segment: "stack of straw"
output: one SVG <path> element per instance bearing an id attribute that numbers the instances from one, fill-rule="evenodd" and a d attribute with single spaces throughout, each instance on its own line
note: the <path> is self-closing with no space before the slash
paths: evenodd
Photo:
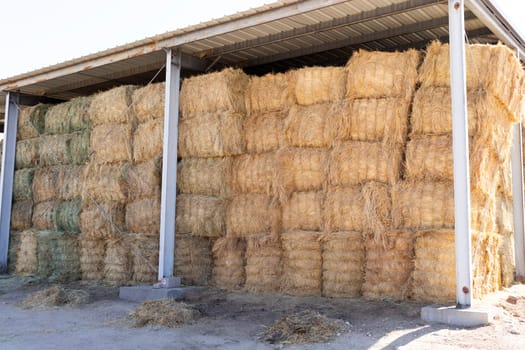
<path id="1" fill-rule="evenodd" d="M 512 124 L 519 120 L 524 87 L 522 69 L 514 53 L 504 46 L 468 45 L 466 49 L 467 71 L 468 128 L 470 149 L 471 219 L 472 229 L 477 232 L 473 234 L 473 247 L 482 247 L 478 250 L 473 249 L 474 275 L 474 298 L 501 287 L 501 278 L 493 277 L 500 274 L 500 265 L 505 275 L 503 281 L 508 284 L 512 278 L 513 262 L 508 253 L 500 256 L 499 251 L 509 251 L 509 220 L 511 205 L 509 173 L 511 133 Z M 453 281 L 433 291 L 435 280 L 427 276 L 435 272 L 430 264 L 424 263 L 429 256 L 438 256 L 440 260 L 449 259 L 448 264 L 454 265 L 453 236 L 450 230 L 454 228 L 452 138 L 452 125 L 449 74 L 449 45 L 434 42 L 428 47 L 425 59 L 420 69 L 419 79 L 421 86 L 415 95 L 412 114 L 412 127 L 406 155 L 406 180 L 394 190 L 394 218 L 397 228 L 418 230 L 415 255 L 414 298 L 423 300 L 444 299 L 453 300 L 455 290 Z M 441 253 L 448 246 L 453 255 L 445 257 Z"/>
<path id="2" fill-rule="evenodd" d="M 347 65 L 346 94 L 338 121 L 339 128 L 336 137 L 338 141 L 331 154 L 329 181 L 329 199 L 326 208 L 330 214 L 328 223 L 332 231 L 344 230 L 362 232 L 366 251 L 364 265 L 364 283 L 361 291 L 366 297 L 374 299 L 391 298 L 401 299 L 406 293 L 399 293 L 407 288 L 411 271 L 411 235 L 393 230 L 391 212 L 392 205 L 391 194 L 392 185 L 399 181 L 401 175 L 403 152 L 407 137 L 409 108 L 416 84 L 419 53 L 414 50 L 393 53 L 379 52 L 369 52 L 361 50 L 353 54 Z M 390 262 L 379 258 L 383 255 L 396 257 L 396 261 Z M 359 292 L 356 285 L 354 293 Z"/>
<path id="3" fill-rule="evenodd" d="M 195 247 L 200 253 L 184 251 L 182 246 L 178 248 L 175 257 L 175 271 L 180 274 L 187 283 L 196 283 L 205 285 L 209 283 L 211 268 L 210 264 L 211 248 L 215 240 L 226 235 L 226 220 L 227 204 L 231 196 L 232 172 L 232 157 L 243 153 L 245 148 L 242 137 L 246 111 L 244 95 L 249 79 L 241 70 L 226 69 L 222 71 L 189 78 L 183 81 L 180 98 L 179 146 L 178 151 L 180 158 L 177 183 L 178 188 L 176 225 L 178 233 L 182 233 L 186 250 Z M 243 246 L 232 241 L 226 244 L 216 243 L 215 248 L 215 264 L 222 267 L 214 270 L 214 279 L 217 286 L 226 288 L 239 285 L 234 271 L 228 271 L 233 265 L 226 261 L 232 248 Z M 227 252 L 218 252 L 225 248 Z M 226 281 L 231 277 L 232 281 Z"/>

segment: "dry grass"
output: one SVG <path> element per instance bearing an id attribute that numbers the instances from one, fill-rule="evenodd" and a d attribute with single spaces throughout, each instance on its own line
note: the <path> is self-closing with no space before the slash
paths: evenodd
<path id="1" fill-rule="evenodd" d="M 190 233 L 195 236 L 214 237 L 220 237 L 225 235 L 226 231 L 225 217 L 226 215 L 226 204 L 224 200 L 220 198 L 210 196 L 194 195 L 188 195 L 185 194 L 177 196 L 176 225 L 177 232 L 186 233 Z"/>
<path id="2" fill-rule="evenodd" d="M 276 157 L 275 153 L 266 153 L 262 154 L 247 154 L 236 157 L 233 163 L 233 177 L 232 182 L 234 190 L 239 193 L 259 193 L 269 195 L 274 195 L 276 188 L 275 182 L 276 180 Z"/>
<path id="3" fill-rule="evenodd" d="M 245 100 L 247 113 L 251 116 L 262 112 L 277 111 L 283 111 L 288 110 L 293 103 L 293 87 L 290 81 L 290 73 L 281 73 L 277 74 L 270 74 L 260 77 L 254 76 L 250 77 L 246 92 L 246 96 Z"/>
<path id="4" fill-rule="evenodd" d="M 83 182 L 84 186 L 82 193 L 82 198 L 91 204 L 91 197 L 100 202 L 117 202 L 122 203 L 127 202 L 129 190 L 128 178 L 129 170 L 129 163 L 118 163 L 109 165 L 105 164 L 94 164 L 90 163 L 86 168 Z"/>
<path id="5" fill-rule="evenodd" d="M 247 239 L 246 262 L 246 280 L 245 287 L 248 292 L 279 292 L 282 271 L 281 250 L 280 240 L 270 235 L 262 235 L 260 236 L 252 236 Z"/>
<path id="6" fill-rule="evenodd" d="M 162 155 L 163 151 L 163 139 L 164 131 L 163 126 L 164 124 L 163 119 L 154 119 L 139 125 L 133 134 L 133 160 L 136 162 L 141 162 L 156 158 L 157 157 Z"/>
<path id="7" fill-rule="evenodd" d="M 365 230 L 365 203 L 361 186 L 352 186 L 344 187 L 330 187 L 327 192 L 324 204 L 324 221 L 327 232 L 346 231 L 359 231 L 361 232 Z"/>
<path id="8" fill-rule="evenodd" d="M 223 196 L 227 197 L 231 192 L 232 172 L 232 157 L 222 157 L 220 158 L 184 158 L 178 163 L 177 180 L 177 187 L 180 193 L 187 194 L 193 194 L 213 196 Z"/>
<path id="9" fill-rule="evenodd" d="M 54 200 L 38 203 L 34 206 L 33 210 L 32 223 L 34 228 L 40 230 L 50 230 L 55 229 L 56 215 L 56 211 L 60 202 Z"/>
<path id="10" fill-rule="evenodd" d="M 25 309 L 43 309 L 64 306 L 78 306 L 90 303 L 90 297 L 89 293 L 83 290 L 79 290 L 65 289 L 59 286 L 54 286 L 49 288 L 29 294 L 24 300 L 19 303 L 19 306 Z"/>
<path id="11" fill-rule="evenodd" d="M 93 154 L 91 158 L 92 161 L 97 164 L 113 163 L 132 160 L 132 129 L 130 124 L 103 124 L 93 128 L 90 141 Z"/>
<path id="12" fill-rule="evenodd" d="M 212 249 L 214 261 L 212 276 L 212 281 L 215 286 L 222 289 L 233 290 L 238 289 L 243 287 L 246 279 L 245 268 L 245 260 L 246 242 L 240 238 L 234 237 L 224 237 L 218 239 L 214 244 Z"/>
<path id="13" fill-rule="evenodd" d="M 45 116 L 50 105 L 43 104 L 39 104 L 31 107 L 21 107 L 18 120 L 17 135 L 17 140 L 23 140 L 37 137 L 44 132 L 45 126 Z"/>
<path id="14" fill-rule="evenodd" d="M 109 240 L 106 246 L 106 253 L 104 259 L 104 280 L 118 284 L 124 284 L 129 282 L 132 276 L 131 255 L 129 245 L 122 240 L 122 238 Z"/>
<path id="15" fill-rule="evenodd" d="M 294 192 L 286 203 L 283 204 L 282 215 L 282 226 L 284 230 L 298 230 L 321 231 L 324 229 L 324 225 L 322 217 L 323 215 L 324 202 L 325 196 L 323 191 L 310 191 L 306 192 Z"/>
<path id="16" fill-rule="evenodd" d="M 84 202 L 84 205 L 81 211 L 79 221 L 80 229 L 84 237 L 89 237 L 92 239 L 118 237 L 118 233 L 117 228 L 122 229 L 125 227 L 125 205 L 120 203 L 113 202 L 93 203 L 89 200 Z"/>
<path id="17" fill-rule="evenodd" d="M 133 91 L 132 97 L 133 111 L 138 123 L 144 123 L 152 119 L 164 118 L 164 106 L 165 82 L 149 84 Z"/>
<path id="18" fill-rule="evenodd" d="M 280 343 L 283 344 L 298 344 L 328 342 L 348 329 L 347 324 L 341 320 L 328 318 L 316 312 L 310 310 L 306 310 L 285 317 L 279 320 L 274 323 L 261 334 L 261 339 L 272 344 Z"/>
<path id="19" fill-rule="evenodd" d="M 15 164 L 15 169 L 30 168 L 34 167 L 39 165 L 40 160 L 40 138 L 32 138 L 34 139 L 29 139 L 17 141 L 16 145 Z"/>
<path id="20" fill-rule="evenodd" d="M 269 113 L 253 114 L 244 120 L 244 130 L 243 134 L 244 138 L 244 145 L 248 153 L 262 153 L 275 151 L 284 146 L 285 120 L 287 113 L 283 112 L 267 112 Z"/>
<path id="21" fill-rule="evenodd" d="M 160 197 L 161 187 L 162 157 L 157 157 L 157 158 L 137 164 L 131 165 L 128 174 L 128 182 L 129 190 L 128 194 L 129 200 L 135 200 L 149 198 Z M 177 173 L 177 183 L 181 182 L 181 174 Z"/>
<path id="22" fill-rule="evenodd" d="M 33 200 L 25 200 L 23 201 L 15 202 L 12 204 L 11 215 L 11 230 L 23 230 L 31 228 L 32 224 Z"/>
<path id="23" fill-rule="evenodd" d="M 92 123 L 95 126 L 106 124 L 128 124 L 135 125 L 134 116 L 130 108 L 132 95 L 136 87 L 127 85 L 125 85 L 94 95 L 89 110 L 89 116 Z"/>
<path id="24" fill-rule="evenodd" d="M 293 75 L 295 98 L 298 104 L 303 105 L 310 105 L 329 102 L 336 102 L 342 100 L 345 94 L 347 73 L 346 69 L 339 67 L 308 67 L 293 71 Z"/>
<path id="25" fill-rule="evenodd" d="M 183 284 L 188 285 L 208 285 L 211 278 L 213 264 L 212 255 L 212 241 L 206 237 L 197 237 L 185 234 L 178 234 L 176 239 L 174 265 L 175 275 L 182 277 Z"/>
<path id="26" fill-rule="evenodd" d="M 52 200 L 58 198 L 59 191 L 63 188 L 63 178 L 65 173 L 60 166 L 55 166 L 53 167 L 48 167 L 40 168 L 36 169 L 33 180 L 33 184 L 32 188 L 33 192 L 33 198 L 36 203 Z"/>
<path id="27" fill-rule="evenodd" d="M 80 250 L 79 251 L 80 268 L 82 280 L 93 280 L 98 281 L 103 279 L 104 275 L 104 258 L 106 250 L 106 241 L 103 239 L 95 237 L 82 233 L 78 238 Z"/>
<path id="28" fill-rule="evenodd" d="M 172 299 L 163 299 L 165 300 L 146 301 L 141 304 L 128 315 L 129 319 L 133 322 L 135 327 L 154 326 L 161 326 L 173 328 L 185 324 L 193 323 L 200 315 L 200 314 L 197 310 L 186 304 L 178 302 Z"/>
<path id="29" fill-rule="evenodd" d="M 226 232 L 229 237 L 244 237 L 252 235 L 268 233 L 276 234 L 280 228 L 280 208 L 271 197 L 263 194 L 240 194 L 233 197 L 228 205 L 226 221 Z"/>
<path id="30" fill-rule="evenodd" d="M 126 206 L 126 216 L 125 218 L 126 228 L 128 232 L 158 233 L 160 229 L 160 198 L 155 197 L 153 198 L 144 199 L 128 203 Z"/>
<path id="31" fill-rule="evenodd" d="M 22 169 L 14 171 L 13 188 L 13 200 L 15 201 L 32 200 L 33 198 L 32 184 L 33 182 L 35 170 L 30 168 L 28 169 Z"/>
<path id="32" fill-rule="evenodd" d="M 304 147 L 331 147 L 335 133 L 335 122 L 338 114 L 337 105 L 328 103 L 306 106 L 295 105 L 290 109 L 285 128 L 285 135 L 286 141 L 289 146 Z"/>

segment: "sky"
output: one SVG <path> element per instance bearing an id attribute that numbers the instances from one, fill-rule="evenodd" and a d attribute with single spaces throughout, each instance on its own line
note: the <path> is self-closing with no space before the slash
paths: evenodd
<path id="1" fill-rule="evenodd" d="M 90 0 L 86 1 L 64 0 L 14 0 L 2 1 L 0 9 L 0 31 L 1 35 L 0 62 L 0 79 L 5 78 L 103 50 L 151 36 L 224 16 L 272 2 L 274 0 L 193 0 L 189 1 L 175 0 Z M 519 30 L 525 35 L 525 23 L 522 19 L 525 12 L 525 2 L 518 0 L 492 0 L 497 3 Z"/>

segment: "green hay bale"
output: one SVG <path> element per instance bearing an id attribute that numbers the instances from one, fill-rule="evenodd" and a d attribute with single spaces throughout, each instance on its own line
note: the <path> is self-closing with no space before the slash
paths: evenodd
<path id="1" fill-rule="evenodd" d="M 37 137 L 44 132 L 45 128 L 45 115 L 50 105 L 38 104 L 38 105 L 21 109 L 21 112 L 18 119 L 17 140 L 22 140 Z"/>
<path id="2" fill-rule="evenodd" d="M 79 97 L 63 103 L 52 106 L 48 111 L 45 117 L 45 133 L 50 135 L 55 134 L 65 134 L 77 131 L 81 131 L 88 130 L 91 126 L 88 113 L 89 107 L 92 99 L 88 97 Z"/>
<path id="3" fill-rule="evenodd" d="M 33 138 L 19 141 L 16 143 L 15 164 L 15 169 L 29 168 L 37 166 L 39 162 L 39 146 L 40 142 L 39 138 Z"/>
<path id="4" fill-rule="evenodd" d="M 69 151 L 70 151 L 71 159 L 72 163 L 77 165 L 84 164 L 89 160 L 90 148 L 90 136 L 89 132 L 79 132 L 72 134 Z"/>
<path id="5" fill-rule="evenodd" d="M 70 120 L 70 132 L 81 131 L 91 130 L 91 122 L 89 116 L 89 109 L 91 104 L 92 98 L 90 97 L 78 97 L 69 101 L 70 107 L 68 111 L 68 115 Z"/>
<path id="6" fill-rule="evenodd" d="M 32 200 L 33 198 L 32 186 L 34 175 L 35 169 L 22 169 L 20 170 L 16 170 L 14 174 L 13 196 L 13 200 L 16 201 Z"/>
<path id="7" fill-rule="evenodd" d="M 81 164 L 86 163 L 89 158 L 89 133 L 76 132 L 76 133 L 60 135 L 49 135 L 42 138 L 40 145 L 40 165 L 45 166 L 76 164 Z"/>
<path id="8" fill-rule="evenodd" d="M 69 105 L 68 101 L 64 103 L 58 104 L 50 107 L 45 116 L 45 134 L 64 134 L 69 133 L 70 128 L 70 124 L 68 116 Z"/>
<path id="9" fill-rule="evenodd" d="M 57 208 L 55 216 L 56 224 L 57 229 L 63 231 L 71 233 L 80 233 L 79 220 L 81 205 L 81 199 L 76 199 L 78 200 L 67 201 L 60 203 Z"/>
<path id="10" fill-rule="evenodd" d="M 77 235 L 56 231 L 45 231 L 36 231 L 37 245 L 36 253 L 37 259 L 37 274 L 42 277 L 46 277 L 53 281 L 67 281 L 79 279 L 80 275 L 79 249 Z"/>

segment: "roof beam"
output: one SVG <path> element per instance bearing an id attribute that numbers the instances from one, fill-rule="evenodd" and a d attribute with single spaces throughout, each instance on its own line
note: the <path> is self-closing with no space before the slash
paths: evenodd
<path id="1" fill-rule="evenodd" d="M 368 42 L 394 37 L 410 33 L 414 33 L 441 27 L 448 26 L 448 16 L 444 16 L 439 18 L 385 30 L 348 38 L 345 39 L 304 48 L 285 52 L 242 62 L 237 65 L 243 67 L 255 66 L 306 55 L 339 48 L 361 44 Z M 476 18 L 471 12 L 465 14 L 465 21 Z"/>
<path id="2" fill-rule="evenodd" d="M 351 15 L 322 22 L 312 25 L 308 25 L 303 27 L 281 32 L 263 37 L 227 45 L 217 48 L 203 51 L 199 53 L 199 57 L 215 57 L 251 48 L 262 46 L 266 44 L 279 42 L 294 38 L 300 37 L 306 35 L 321 32 L 338 28 L 353 24 L 356 24 L 369 21 L 383 17 L 397 14 L 404 12 L 442 3 L 445 4 L 445 0 L 408 0 L 408 1 L 377 8 L 373 10 L 358 13 Z"/>

